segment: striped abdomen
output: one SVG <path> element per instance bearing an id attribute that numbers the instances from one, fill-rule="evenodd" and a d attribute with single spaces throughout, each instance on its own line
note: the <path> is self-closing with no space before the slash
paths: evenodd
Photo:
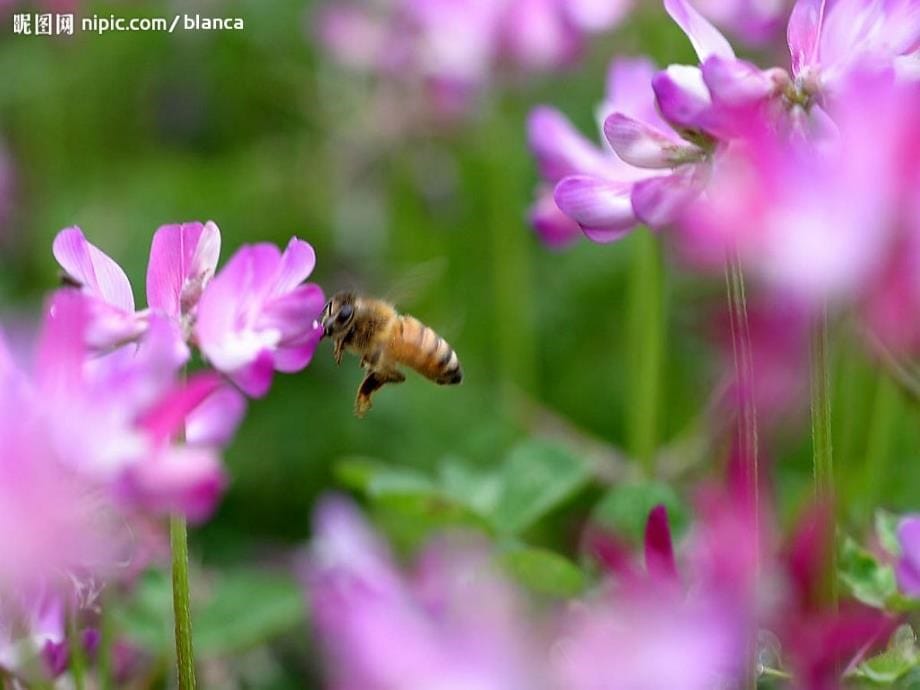
<path id="1" fill-rule="evenodd" d="M 390 335 L 388 354 L 392 359 L 413 369 L 422 375 L 439 384 L 456 384 L 462 381 L 462 372 L 457 354 L 448 343 L 430 328 L 412 316 L 400 315 Z"/>

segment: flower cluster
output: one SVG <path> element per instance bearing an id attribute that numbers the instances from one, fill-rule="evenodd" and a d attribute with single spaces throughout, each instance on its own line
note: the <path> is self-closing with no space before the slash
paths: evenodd
<path id="1" fill-rule="evenodd" d="M 317 511 L 315 540 L 302 572 L 317 634 L 327 654 L 331 688 L 471 687 L 504 690 L 527 687 L 624 690 L 670 688 L 697 690 L 738 686 L 752 669 L 770 658 L 770 649 L 759 649 L 755 630 L 768 630 L 786 654 L 798 688 L 832 689 L 845 665 L 881 644 L 894 627 L 892 619 L 877 611 L 847 605 L 838 612 L 817 598 L 830 536 L 825 511 L 817 510 L 805 517 L 789 542 L 780 549 L 736 495 L 713 489 L 700 493 L 698 524 L 685 540 L 682 556 L 677 558 L 665 506 L 656 506 L 648 515 L 643 559 L 637 559 L 613 536 L 593 529 L 586 541 L 589 552 L 608 572 L 597 588 L 548 612 L 536 612 L 498 572 L 488 550 L 437 541 L 422 554 L 415 569 L 405 577 L 354 508 L 340 499 L 328 499 Z"/>
<path id="2" fill-rule="evenodd" d="M 918 302 L 917 264 L 920 218 L 916 198 L 920 170 L 916 114 L 920 97 L 920 12 L 911 0 L 881 3 L 858 0 L 798 0 L 788 22 L 789 70 L 777 67 L 763 70 L 737 57 L 728 41 L 685 0 L 665 0 L 665 9 L 688 37 L 699 57 L 699 65 L 672 65 L 659 72 L 646 60 L 618 58 L 611 64 L 607 97 L 600 111 L 607 148 L 599 149 L 580 135 L 559 112 L 543 106 L 532 113 L 528 133 L 543 179 L 532 213 L 533 226 L 550 245 L 561 245 L 576 237 L 579 228 L 594 241 L 612 241 L 641 223 L 654 230 L 673 229 L 676 245 L 694 262 L 721 267 L 727 254 L 736 252 L 775 292 L 811 306 L 844 299 L 865 307 L 869 324 L 895 346 L 917 346 L 917 330 L 896 316 L 916 310 Z"/>
<path id="3" fill-rule="evenodd" d="M 227 481 L 219 458 L 246 409 L 243 393 L 264 395 L 275 370 L 294 372 L 306 367 L 321 334 L 316 322 L 324 297 L 317 285 L 303 283 L 314 267 L 313 248 L 295 237 L 284 252 L 269 244 L 242 247 L 216 276 L 221 234 L 214 222 L 162 226 L 153 237 L 147 279 L 147 309 L 136 310 L 130 282 L 118 264 L 87 240 L 78 228 L 67 228 L 56 236 L 52 249 L 69 285 L 50 296 L 35 348 L 19 347 L 12 331 L 0 347 L 0 541 L 7 550 L 0 556 L 0 620 L 17 622 L 0 628 L 0 665 L 16 671 L 30 647 L 43 651 L 51 671 L 60 672 L 64 616 L 90 604 L 86 592 L 92 585 L 139 570 L 141 521 L 172 514 L 200 522 L 212 513 Z M 185 374 L 194 346 L 211 368 Z M 36 639 L 23 643 L 23 629 Z"/>
<path id="4" fill-rule="evenodd" d="M 631 8 L 632 0 L 599 1 L 595 0 L 390 0 L 378 4 L 348 1 L 327 4 L 322 8 L 317 21 L 319 39 L 336 60 L 355 70 L 379 75 L 388 81 L 401 83 L 424 93 L 433 111 L 449 117 L 466 112 L 478 93 L 492 81 L 500 66 L 509 66 L 524 71 L 540 71 L 559 68 L 571 63 L 581 52 L 587 35 L 614 27 Z"/>

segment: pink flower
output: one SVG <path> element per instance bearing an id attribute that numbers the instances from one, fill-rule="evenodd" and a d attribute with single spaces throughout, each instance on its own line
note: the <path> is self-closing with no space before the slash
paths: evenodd
<path id="1" fill-rule="evenodd" d="M 727 248 L 736 247 L 746 265 L 774 291 L 807 306 L 854 303 L 864 310 L 867 322 L 886 339 L 903 346 L 920 341 L 920 335 L 908 315 L 920 302 L 920 282 L 916 278 L 920 208 L 915 196 L 920 174 L 920 135 L 914 123 L 920 99 L 917 85 L 897 86 L 875 79 L 854 80 L 830 112 L 837 125 L 834 137 L 819 144 L 763 129 L 716 162 L 706 198 L 689 210 L 684 219 L 684 243 L 692 245 L 698 256 L 707 254 L 715 261 Z"/>
<path id="2" fill-rule="evenodd" d="M 893 71 L 913 80 L 920 76 L 917 65 L 920 60 L 920 9 L 914 0 L 893 0 L 889 2 L 873 2 L 869 0 L 798 0 L 789 19 L 788 39 L 796 85 L 807 93 L 814 90 L 833 93 L 852 74 L 872 70 Z"/>
<path id="3" fill-rule="evenodd" d="M 212 366 L 227 375 L 249 395 L 260 396 L 266 393 L 271 383 L 273 371 L 296 372 L 308 365 L 323 331 L 316 322 L 324 304 L 323 292 L 316 284 L 303 282 L 311 273 L 315 264 L 315 255 L 310 244 L 293 237 L 284 252 L 269 244 L 242 246 L 215 278 L 201 297 L 194 333 L 203 354 Z"/>
<path id="4" fill-rule="evenodd" d="M 731 687 L 740 679 L 745 659 L 744 638 L 739 632 L 735 614 L 716 599 L 706 595 L 687 598 L 645 590 L 573 607 L 556 647 L 554 663 L 561 687 L 571 690 L 658 690 L 662 688 L 681 690 L 707 690 L 714 687 Z"/>
<path id="5" fill-rule="evenodd" d="M 28 385 L 22 373 L 10 366 L 0 367 L 0 549 L 6 549 L 0 556 L 0 602 L 7 606 L 15 605 L 23 614 L 48 588 L 52 593 L 65 591 L 72 576 L 108 576 L 123 557 L 128 535 L 122 521 L 105 495 L 104 486 L 76 470 L 57 443 L 51 427 L 54 421 L 48 414 L 41 395 Z M 6 349 L 0 341 L 0 352 Z"/>
<path id="6" fill-rule="evenodd" d="M 452 117 L 468 114 L 480 93 L 497 79 L 502 68 L 509 67 L 518 71 L 546 71 L 568 65 L 581 54 L 586 35 L 614 27 L 632 8 L 631 0 L 390 0 L 382 3 L 331 2 L 321 9 L 317 22 L 319 39 L 338 61 L 351 68 L 375 74 L 405 92 L 420 93 L 436 113 Z"/>
<path id="7" fill-rule="evenodd" d="M 129 345 L 103 357 L 89 358 L 84 342 L 92 320 L 91 297 L 60 290 L 51 300 L 40 338 L 33 372 L 20 384 L 42 426 L 42 434 L 54 450 L 58 463 L 123 504 L 157 513 L 182 513 L 193 519 L 204 519 L 214 507 L 225 483 L 217 451 L 211 445 L 180 445 L 175 442 L 188 416 L 220 389 L 221 382 L 214 374 L 199 374 L 183 384 L 178 379 L 178 366 L 187 354 L 176 349 L 170 325 L 160 317 L 152 317 L 146 332 L 138 345 Z"/>
<path id="8" fill-rule="evenodd" d="M 545 180 L 555 184 L 555 200 L 560 210 L 579 225 L 590 239 L 601 242 L 618 240 L 641 221 L 657 229 L 669 223 L 679 209 L 695 197 L 704 182 L 707 157 L 714 142 L 706 132 L 684 139 L 668 127 L 656 110 L 652 88 L 654 68 L 647 60 L 621 60 L 613 61 L 609 74 L 607 101 L 603 104 L 605 138 L 614 152 L 595 148 L 576 132 L 562 115 L 542 106 L 531 113 L 529 124 L 529 141 Z"/>
<path id="9" fill-rule="evenodd" d="M 775 38 L 786 16 L 790 3 L 786 0 L 769 0 L 764 2 L 757 0 L 697 0 L 695 5 L 699 11 L 717 25 L 724 28 L 734 36 L 749 44 L 760 46 Z"/>
<path id="10" fill-rule="evenodd" d="M 902 519 L 897 528 L 897 535 L 901 550 L 901 556 L 896 566 L 896 573 L 899 588 L 907 595 L 920 598 L 920 516 L 910 515 Z"/>
<path id="11" fill-rule="evenodd" d="M 514 598 L 507 586 L 495 577 L 483 555 L 469 549 L 429 551 L 422 559 L 416 578 L 404 578 L 397 570 L 392 559 L 352 506 L 336 498 L 322 502 L 316 514 L 314 542 L 304 573 L 314 624 L 327 656 L 327 670 L 332 687 L 389 690 L 417 688 L 465 688 L 515 690 L 534 687 L 540 672 L 524 662 L 523 630 L 518 627 Z"/>
<path id="12" fill-rule="evenodd" d="M 220 248 L 220 231 L 213 222 L 162 226 L 154 233 L 147 273 L 147 293 L 149 309 L 136 312 L 131 285 L 125 273 L 117 263 L 88 241 L 78 227 L 67 228 L 58 233 L 53 244 L 53 253 L 69 280 L 91 299 L 92 325 L 87 335 L 89 344 L 94 348 L 104 350 L 137 340 L 146 331 L 151 313 L 165 315 L 175 326 L 180 337 L 186 334 L 198 299 L 216 269 Z"/>

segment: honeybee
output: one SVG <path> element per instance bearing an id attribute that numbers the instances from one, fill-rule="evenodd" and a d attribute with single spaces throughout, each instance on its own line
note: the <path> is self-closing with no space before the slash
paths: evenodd
<path id="1" fill-rule="evenodd" d="M 386 383 L 402 383 L 406 376 L 396 367 L 405 365 L 438 384 L 447 385 L 459 384 L 462 380 L 462 372 L 458 356 L 448 343 L 433 330 L 412 316 L 399 314 L 392 305 L 382 300 L 360 296 L 350 292 L 338 292 L 325 304 L 321 320 L 324 336 L 332 339 L 334 347 L 333 353 L 337 364 L 341 363 L 343 353 L 347 350 L 361 357 L 361 365 L 367 372 L 358 390 L 355 405 L 355 415 L 362 418 L 372 406 L 371 396 Z"/>

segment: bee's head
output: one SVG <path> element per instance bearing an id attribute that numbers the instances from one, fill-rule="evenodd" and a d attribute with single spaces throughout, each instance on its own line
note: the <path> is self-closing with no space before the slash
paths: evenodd
<path id="1" fill-rule="evenodd" d="M 329 299 L 324 308 L 322 315 L 321 323 L 325 337 L 334 337 L 346 331 L 351 327 L 355 314 L 356 294 L 349 292 L 339 292 Z"/>

